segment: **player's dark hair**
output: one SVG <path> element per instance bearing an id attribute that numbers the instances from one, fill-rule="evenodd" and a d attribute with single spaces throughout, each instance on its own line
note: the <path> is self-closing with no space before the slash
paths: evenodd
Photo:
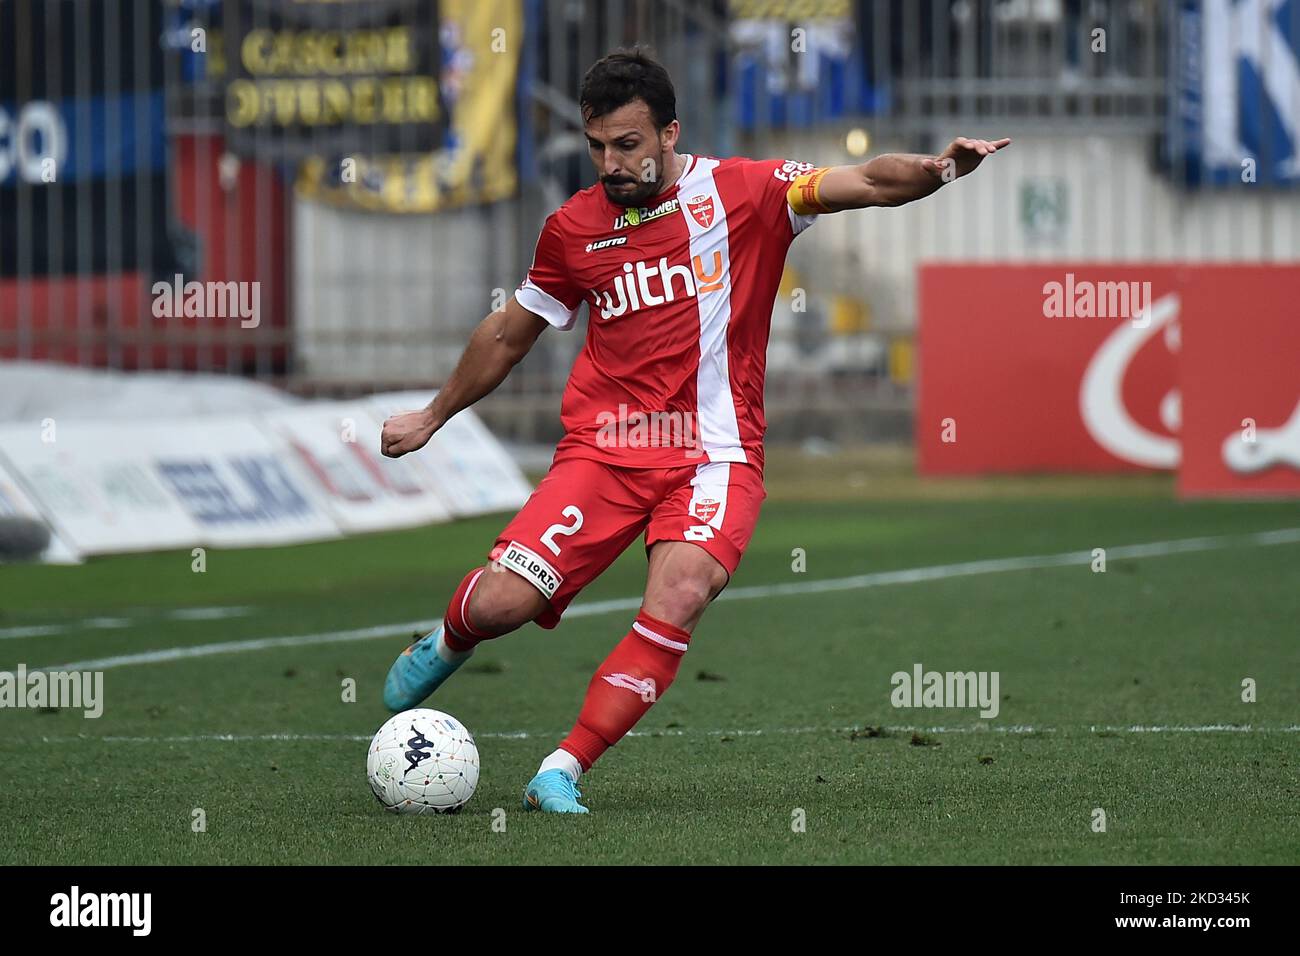
<path id="1" fill-rule="evenodd" d="M 610 113 L 638 98 L 646 102 L 656 127 L 661 130 L 676 119 L 676 101 L 674 87 L 667 71 L 651 54 L 647 48 L 639 46 L 620 48 L 603 57 L 590 67 L 582 80 L 579 99 L 584 121 Z"/>

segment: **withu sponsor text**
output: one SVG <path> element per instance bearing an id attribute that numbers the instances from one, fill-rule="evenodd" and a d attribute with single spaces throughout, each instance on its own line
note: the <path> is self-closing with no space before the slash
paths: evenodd
<path id="1" fill-rule="evenodd" d="M 690 268 L 684 265 L 669 265 L 667 257 L 661 257 L 655 264 L 643 261 L 622 263 L 622 275 L 616 275 L 609 290 L 591 290 L 594 311 L 598 309 L 601 320 L 606 320 L 676 300 L 679 295 L 690 298 L 724 289 L 727 281 L 727 263 L 721 252 L 715 250 L 707 264 L 700 255 L 692 255 Z"/>

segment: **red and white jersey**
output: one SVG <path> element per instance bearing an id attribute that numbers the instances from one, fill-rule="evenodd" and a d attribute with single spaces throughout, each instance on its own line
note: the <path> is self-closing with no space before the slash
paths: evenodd
<path id="1" fill-rule="evenodd" d="M 779 160 L 720 159 L 689 156 L 679 181 L 637 210 L 612 204 L 599 183 L 574 195 L 546 219 L 527 278 L 516 293 L 519 303 L 557 328 L 571 329 L 582 301 L 590 305 L 586 344 L 573 366 L 560 412 L 565 431 L 555 458 L 584 457 L 628 467 L 671 467 L 713 461 L 763 463 L 764 376 L 771 315 L 790 242 L 816 218 L 795 214 L 786 200 L 791 181 L 814 166 Z"/>

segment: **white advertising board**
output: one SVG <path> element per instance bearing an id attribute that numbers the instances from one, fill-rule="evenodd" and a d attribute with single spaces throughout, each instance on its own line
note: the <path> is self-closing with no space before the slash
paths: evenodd
<path id="1" fill-rule="evenodd" d="M 526 501 L 533 489 L 515 462 L 472 410 L 467 409 L 452 417 L 433 437 L 425 448 L 407 457 L 414 457 L 435 476 L 439 493 L 457 516 L 469 516 L 517 509 Z M 377 394 L 369 400 L 369 405 L 380 424 L 392 413 L 425 407 L 436 392 L 411 392 Z"/>
<path id="2" fill-rule="evenodd" d="M 344 531 L 361 532 L 447 521 L 451 514 L 436 491 L 430 475 L 411 458 L 390 459 L 380 453 L 381 427 L 362 402 L 323 402 L 264 414 L 263 422 L 301 466 L 315 484 L 319 497 Z"/>

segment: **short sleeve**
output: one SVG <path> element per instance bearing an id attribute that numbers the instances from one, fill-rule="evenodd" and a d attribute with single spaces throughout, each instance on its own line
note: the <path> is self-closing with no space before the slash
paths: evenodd
<path id="1" fill-rule="evenodd" d="M 525 280 L 514 295 L 521 306 L 540 316 L 557 329 L 567 330 L 573 327 L 583 296 L 581 289 L 575 284 L 567 264 L 563 235 L 554 213 L 545 222 L 535 248 L 534 258 Z"/>
<path id="2" fill-rule="evenodd" d="M 796 178 L 817 168 L 812 163 L 776 159 L 749 162 L 745 164 L 744 174 L 751 194 L 760 209 L 760 214 L 765 222 L 774 223 L 784 220 L 788 222 L 795 237 L 816 220 L 816 214 L 800 215 L 792 209 L 787 198 L 788 191 Z"/>

